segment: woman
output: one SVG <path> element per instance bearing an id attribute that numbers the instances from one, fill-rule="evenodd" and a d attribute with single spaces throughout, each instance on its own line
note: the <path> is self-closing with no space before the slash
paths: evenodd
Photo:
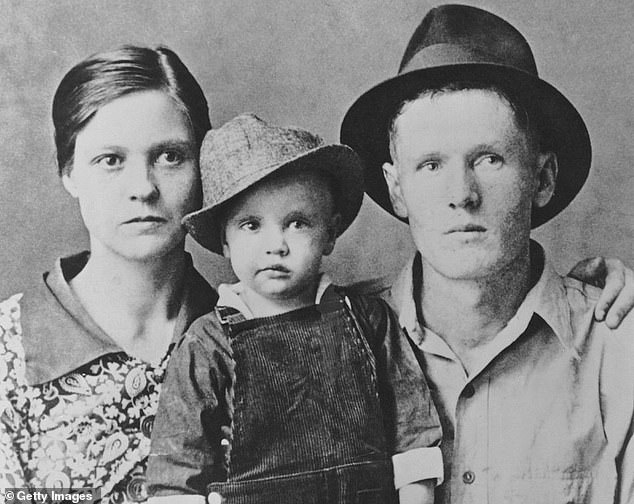
<path id="1" fill-rule="evenodd" d="M 14 296 L 0 305 L 0 487 L 99 488 L 103 502 L 143 501 L 146 497 L 144 475 L 153 419 L 171 345 L 194 319 L 212 309 L 217 295 L 194 269 L 184 248 L 185 233 L 180 218 L 200 206 L 199 146 L 210 125 L 207 102 L 196 80 L 172 50 L 164 48 L 152 49 L 128 46 L 91 57 L 71 69 L 61 82 L 52 104 L 59 173 L 68 192 L 77 199 L 90 240 L 90 251 L 59 260 L 36 291 Z"/>

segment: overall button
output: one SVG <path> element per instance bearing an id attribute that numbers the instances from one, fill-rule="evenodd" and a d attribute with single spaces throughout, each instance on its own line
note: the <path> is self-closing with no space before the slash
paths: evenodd
<path id="1" fill-rule="evenodd" d="M 207 503 L 210 504 L 221 504 L 222 502 L 222 497 L 219 493 L 215 492 L 210 492 L 207 498 Z"/>
<path id="2" fill-rule="evenodd" d="M 472 484 L 475 480 L 475 473 L 472 471 L 468 470 L 463 473 L 462 478 L 464 483 L 467 484 Z"/>
<path id="3" fill-rule="evenodd" d="M 466 385 L 462 393 L 462 395 L 466 398 L 470 398 L 474 396 L 475 392 L 475 388 L 471 383 L 467 385 Z"/>

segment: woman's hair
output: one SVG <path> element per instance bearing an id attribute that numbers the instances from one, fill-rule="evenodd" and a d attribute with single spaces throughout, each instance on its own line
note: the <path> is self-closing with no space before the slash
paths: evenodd
<path id="1" fill-rule="evenodd" d="M 58 172 L 60 176 L 69 172 L 72 168 L 76 137 L 100 108 L 116 99 L 133 92 L 153 90 L 163 91 L 172 97 L 188 118 L 199 148 L 206 133 L 211 127 L 207 102 L 199 84 L 176 54 L 166 47 L 151 48 L 132 46 L 123 46 L 112 51 L 99 53 L 89 57 L 75 66 L 65 75 L 55 93 L 52 110 L 57 154 Z"/>

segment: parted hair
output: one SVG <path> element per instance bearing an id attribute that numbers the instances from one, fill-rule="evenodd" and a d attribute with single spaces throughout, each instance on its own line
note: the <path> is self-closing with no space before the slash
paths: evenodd
<path id="1" fill-rule="evenodd" d="M 125 45 L 111 51 L 97 53 L 85 59 L 72 68 L 63 78 L 56 91 L 53 101 L 52 111 L 58 170 L 60 176 L 71 171 L 76 139 L 78 135 L 100 108 L 116 99 L 133 92 L 156 90 L 163 91 L 172 97 L 189 119 L 199 148 L 206 133 L 211 127 L 207 101 L 199 84 L 178 56 L 171 50 L 163 46 L 154 48 Z"/>

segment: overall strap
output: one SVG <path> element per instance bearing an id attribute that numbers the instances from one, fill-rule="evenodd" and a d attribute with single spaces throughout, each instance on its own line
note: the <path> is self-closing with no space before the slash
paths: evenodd
<path id="1" fill-rule="evenodd" d="M 214 309 L 217 317 L 226 335 L 230 340 L 234 335 L 235 331 L 234 329 L 237 324 L 244 322 L 248 319 L 238 310 L 234 308 L 226 306 L 216 306 Z"/>

